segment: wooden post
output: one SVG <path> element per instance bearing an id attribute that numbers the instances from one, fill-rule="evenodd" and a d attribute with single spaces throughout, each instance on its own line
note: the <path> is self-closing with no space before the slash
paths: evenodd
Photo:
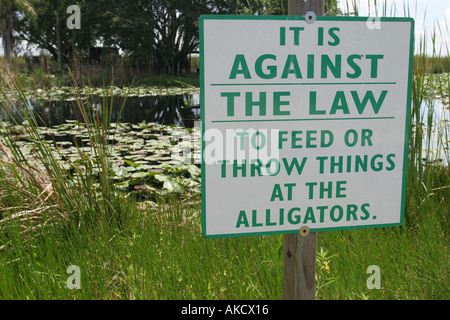
<path id="1" fill-rule="evenodd" d="M 299 234 L 288 234 L 284 235 L 283 244 L 283 287 L 282 298 L 285 300 L 313 300 L 315 295 L 315 279 L 316 257 L 317 233 L 313 232 L 306 236 L 302 236 Z"/>
<path id="2" fill-rule="evenodd" d="M 315 296 L 315 277 L 316 259 L 317 233 L 312 232 L 305 236 L 301 235 L 300 232 L 296 234 L 288 234 L 284 235 L 283 244 L 283 267 L 282 298 L 285 300 L 313 300 Z M 309 11 L 315 12 L 316 16 L 324 15 L 324 0 L 288 0 L 288 15 L 299 15 L 303 16 Z"/>
<path id="3" fill-rule="evenodd" d="M 325 0 L 288 0 L 288 15 L 297 15 L 304 16 L 308 11 L 312 11 L 313 12 L 318 16 L 323 16 L 325 13 Z"/>

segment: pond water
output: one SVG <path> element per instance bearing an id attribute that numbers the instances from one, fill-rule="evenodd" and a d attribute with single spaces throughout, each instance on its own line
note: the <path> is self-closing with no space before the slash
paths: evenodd
<path id="1" fill-rule="evenodd" d="M 422 143 L 422 149 L 423 155 L 429 154 L 431 159 L 439 159 L 445 165 L 449 166 L 450 154 L 449 146 L 450 148 L 450 110 L 449 106 L 438 100 L 432 100 L 427 102 L 423 102 L 421 106 L 421 120 L 422 129 L 425 133 L 429 130 L 428 140 L 426 137 Z M 432 125 L 428 126 L 430 122 Z"/>
<path id="2" fill-rule="evenodd" d="M 200 119 L 200 100 L 199 93 L 192 94 L 165 95 L 159 96 L 131 96 L 126 98 L 125 107 L 120 115 L 120 112 L 125 98 L 120 96 L 114 96 L 111 122 L 118 122 L 136 124 L 143 122 L 153 122 L 166 125 L 174 124 L 182 127 L 193 128 L 196 121 Z M 449 107 L 438 100 L 432 100 L 422 104 L 421 110 L 423 130 L 427 129 L 427 120 L 429 113 L 433 114 L 433 129 L 429 140 L 423 142 L 423 153 L 430 151 L 433 156 L 448 164 L 449 152 L 448 148 L 450 139 L 448 129 L 449 117 Z M 82 118 L 75 101 L 68 101 L 63 99 L 57 100 L 29 99 L 28 103 L 39 122 L 40 126 L 53 127 L 64 123 L 68 120 L 78 120 L 82 123 Z M 89 100 L 99 112 L 103 103 L 103 98 L 99 96 L 94 96 Z M 0 120 L 5 120 L 5 116 L 0 111 Z M 15 106 L 16 112 L 20 113 L 20 108 Z"/>
<path id="3" fill-rule="evenodd" d="M 200 108 L 199 93 L 193 94 L 166 96 L 150 96 L 140 97 L 134 96 L 126 98 L 125 107 L 120 115 L 120 111 L 125 100 L 125 98 L 116 95 L 112 101 L 112 117 L 111 122 L 119 122 L 135 124 L 145 121 L 168 125 L 173 124 L 190 128 L 194 127 L 194 121 L 199 120 L 200 116 Z M 28 104 L 38 120 L 40 126 L 45 126 L 50 127 L 62 124 L 69 120 L 76 120 L 83 121 L 76 101 L 58 100 L 52 101 L 37 99 L 29 99 Z M 103 103 L 103 98 L 98 96 L 93 96 L 90 100 L 94 108 L 100 111 Z M 0 111 L 0 120 L 5 120 L 5 115 Z M 20 113 L 20 107 L 16 105 L 14 112 Z"/>

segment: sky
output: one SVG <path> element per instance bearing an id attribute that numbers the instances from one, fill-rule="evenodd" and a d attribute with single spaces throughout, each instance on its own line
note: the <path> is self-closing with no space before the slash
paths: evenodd
<path id="1" fill-rule="evenodd" d="M 450 55 L 450 0 L 358 0 L 338 0 L 339 8 L 344 12 L 353 11 L 353 3 L 355 2 L 359 12 L 359 16 L 376 16 L 376 9 L 375 2 L 377 5 L 379 16 L 383 16 L 383 11 L 387 12 L 386 16 L 404 17 L 409 16 L 415 19 L 415 35 L 416 49 L 419 47 L 419 41 L 425 39 L 426 47 L 426 51 L 428 55 L 433 55 L 433 44 L 431 38 L 434 29 L 436 35 L 434 48 L 436 53 L 445 56 Z"/>
<path id="2" fill-rule="evenodd" d="M 376 16 L 376 3 L 380 17 L 385 8 L 388 16 L 392 16 L 401 17 L 408 16 L 408 11 L 410 17 L 414 18 L 415 22 L 415 29 L 416 49 L 420 40 L 425 38 L 426 48 L 427 55 L 433 55 L 433 44 L 431 40 L 431 36 L 436 29 L 436 42 L 434 46 L 436 53 L 442 55 L 446 56 L 450 55 L 450 0 L 338 0 L 338 5 L 343 12 L 354 12 L 353 5 L 355 2 L 359 12 L 359 16 Z M 0 55 L 3 55 L 3 49 L 0 45 Z"/>

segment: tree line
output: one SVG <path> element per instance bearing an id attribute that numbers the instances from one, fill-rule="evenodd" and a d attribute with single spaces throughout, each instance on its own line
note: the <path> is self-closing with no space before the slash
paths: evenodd
<path id="1" fill-rule="evenodd" d="M 142 68 L 151 68 L 154 73 L 174 74 L 180 69 L 187 69 L 189 54 L 198 52 L 199 38 L 199 17 L 204 14 L 232 14 L 283 15 L 287 14 L 287 0 L 115 0 L 80 0 L 75 2 L 71 0 L 0 0 L 0 30 L 2 34 L 5 56 L 8 60 L 12 48 L 20 41 L 47 51 L 56 61 L 59 48 L 62 62 L 70 65 L 75 56 L 88 57 L 92 48 L 102 46 L 120 49 L 134 64 Z M 70 15 L 66 9 L 75 3 L 80 9 L 81 28 L 72 30 L 65 25 Z M 337 13 L 337 0 L 326 0 L 326 12 Z"/>

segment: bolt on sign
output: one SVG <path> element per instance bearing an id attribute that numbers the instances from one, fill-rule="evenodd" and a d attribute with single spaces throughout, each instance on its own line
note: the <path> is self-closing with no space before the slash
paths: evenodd
<path id="1" fill-rule="evenodd" d="M 305 226 L 312 231 L 398 226 L 403 223 L 409 119 L 414 20 L 410 18 L 379 18 L 375 26 L 370 18 L 352 17 L 317 17 L 313 22 L 299 16 L 232 16 L 210 15 L 200 17 L 202 152 L 202 232 L 206 238 L 295 233 Z"/>

